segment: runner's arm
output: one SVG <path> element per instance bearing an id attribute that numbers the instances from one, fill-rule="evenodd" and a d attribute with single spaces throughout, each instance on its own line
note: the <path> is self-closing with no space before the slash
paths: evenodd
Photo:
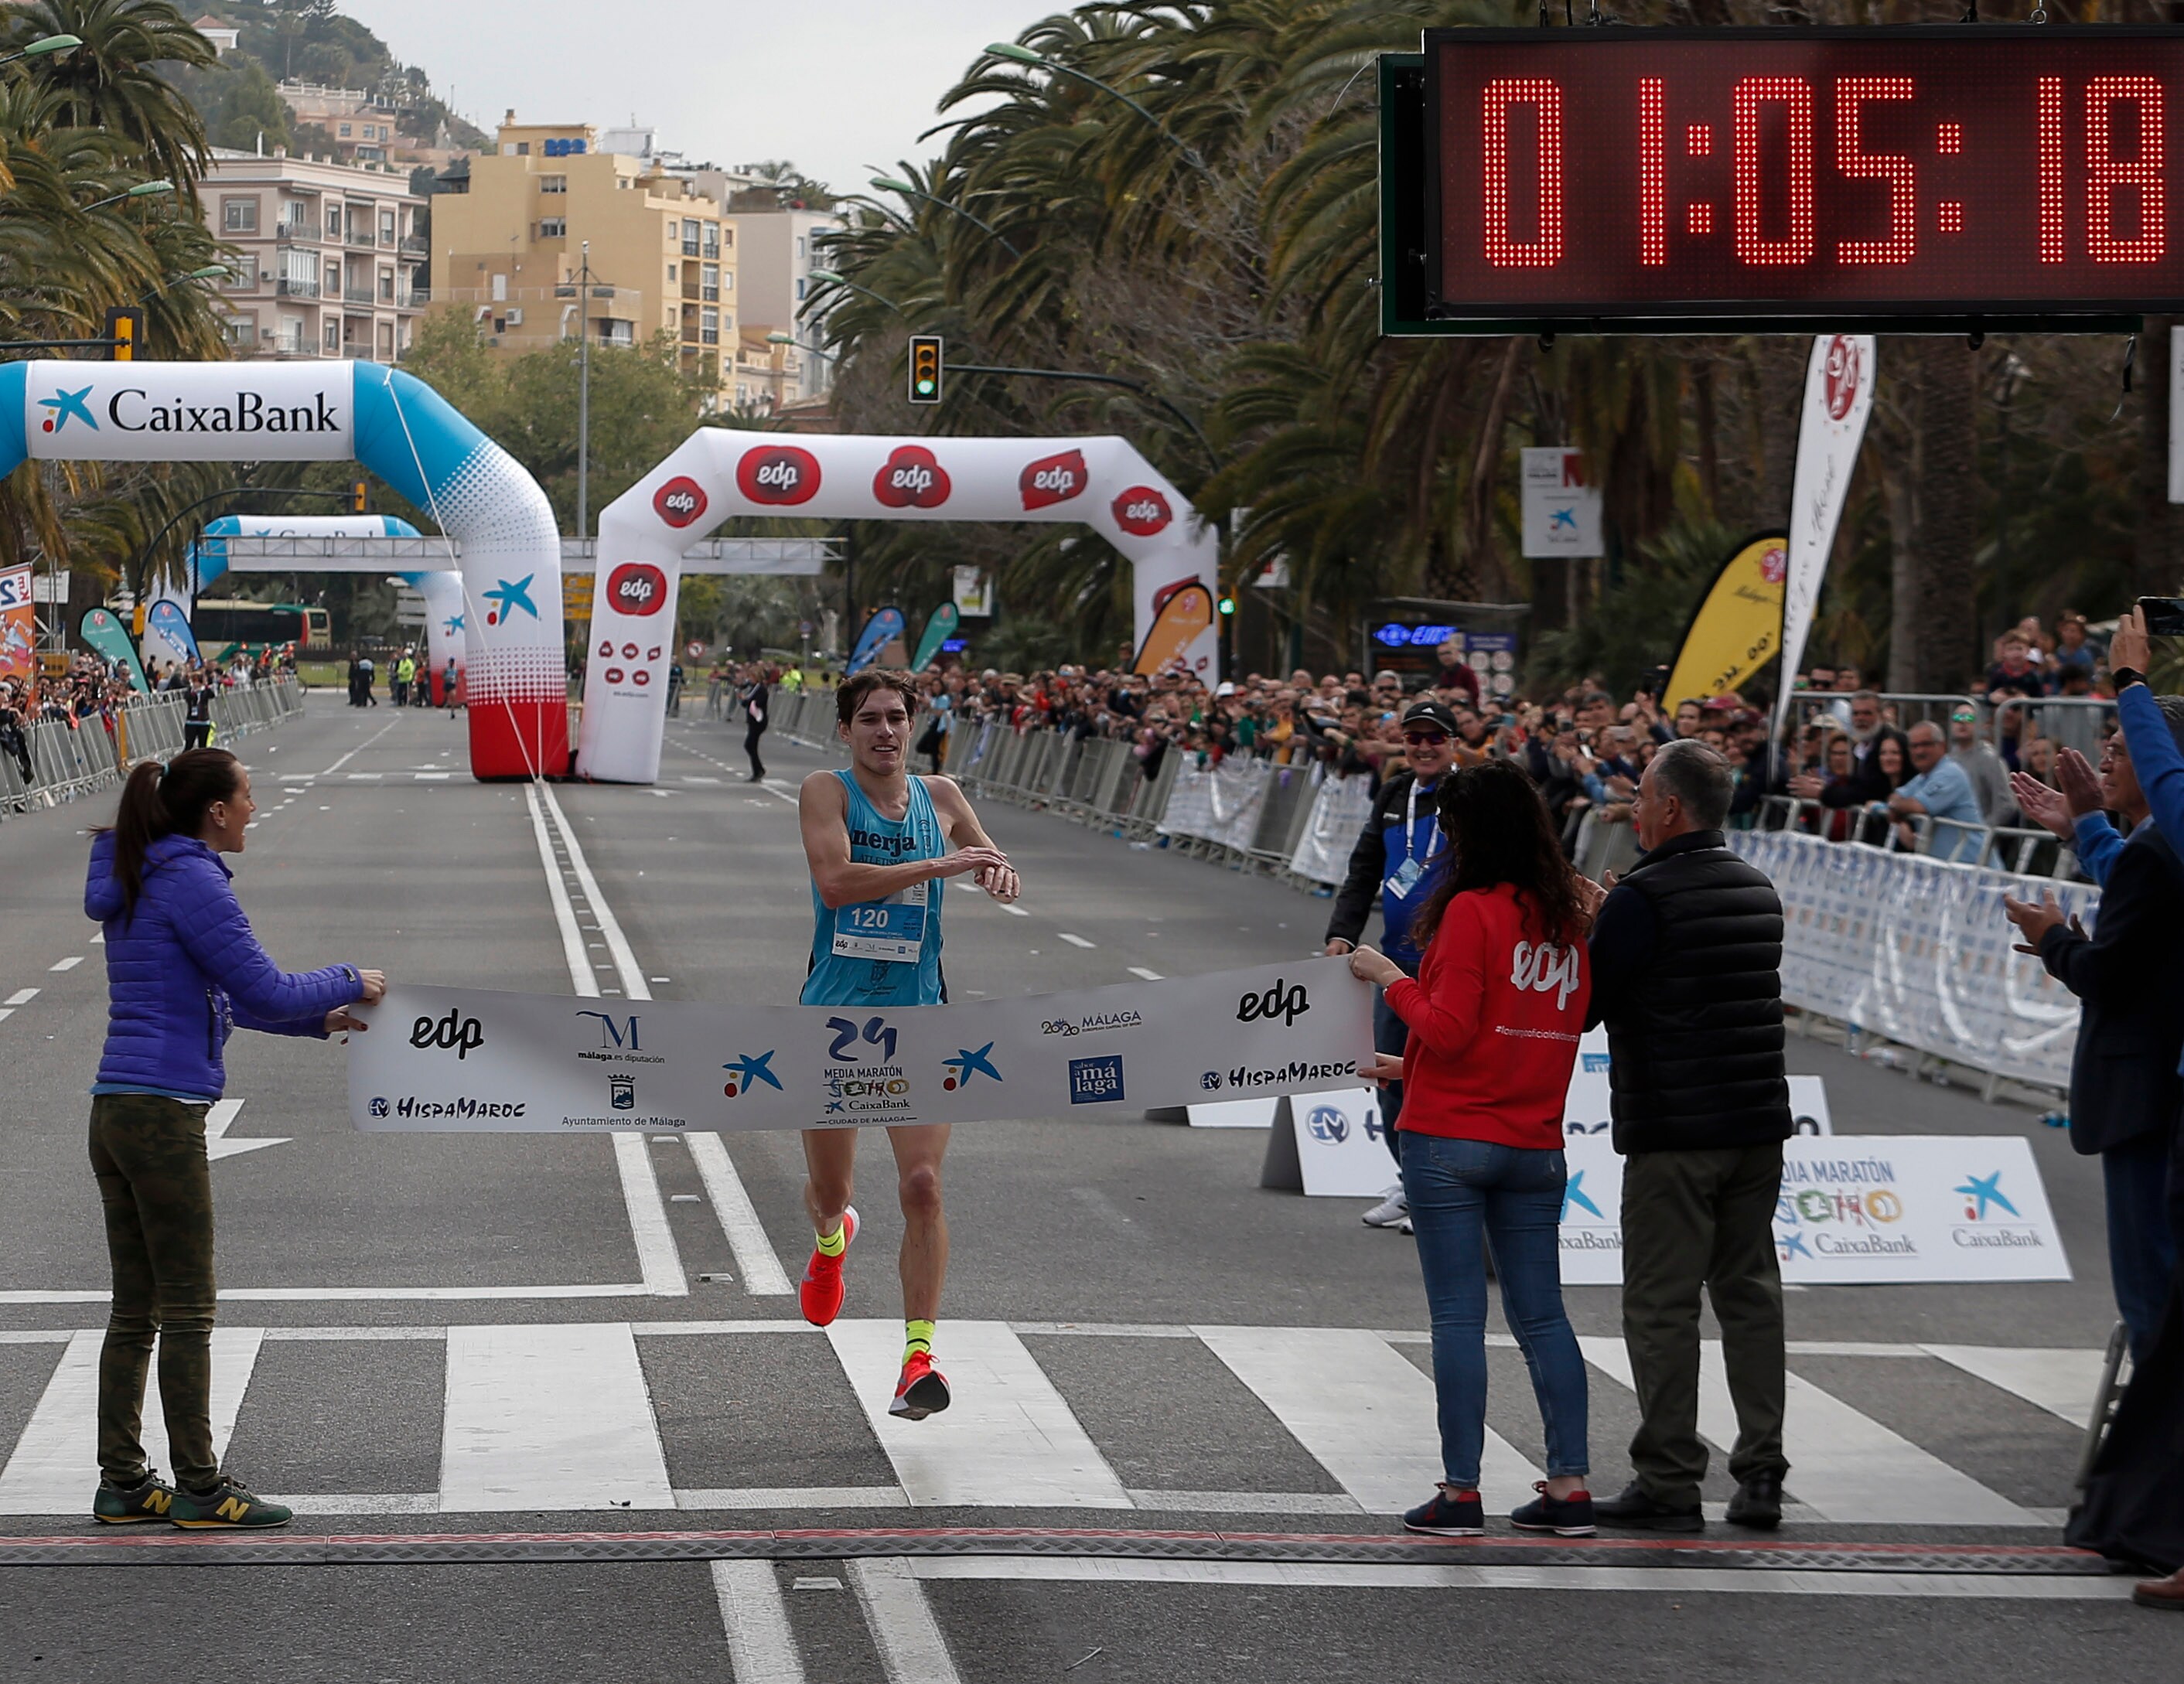
<path id="1" fill-rule="evenodd" d="M 929 880 L 1006 865 L 1006 860 L 987 843 L 938 859 L 887 865 L 866 864 L 852 860 L 847 824 L 847 803 L 839 779 L 824 771 L 810 774 L 800 788 L 799 801 L 800 827 L 811 873 L 822 903 L 830 909 L 878 900 Z"/>
<path id="2" fill-rule="evenodd" d="M 949 836 L 959 848 L 984 850 L 997 857 L 997 863 L 979 867 L 973 880 L 977 886 L 1003 903 L 1013 903 L 1020 895 L 1020 879 L 1005 855 L 984 832 L 968 799 L 954 780 L 940 775 L 923 780 Z"/>

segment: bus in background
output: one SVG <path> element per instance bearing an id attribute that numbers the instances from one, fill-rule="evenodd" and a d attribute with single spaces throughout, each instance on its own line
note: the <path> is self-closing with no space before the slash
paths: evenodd
<path id="1" fill-rule="evenodd" d="M 332 646 L 329 613 L 324 607 L 291 603 L 263 603 L 238 599 L 199 598 L 192 618 L 192 628 L 204 658 L 214 663 L 228 659 L 239 651 L 251 654 L 264 647 L 279 648 L 293 642 L 299 656 L 328 652 Z"/>

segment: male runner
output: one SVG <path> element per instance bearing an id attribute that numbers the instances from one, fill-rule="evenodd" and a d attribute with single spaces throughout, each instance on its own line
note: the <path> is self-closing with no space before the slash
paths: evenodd
<path id="1" fill-rule="evenodd" d="M 800 831 L 812 878 L 816 931 L 802 1003 L 878 1009 L 945 1003 L 939 923 L 942 878 L 971 874 L 976 885 L 1004 903 L 1017 898 L 1018 875 L 983 831 L 962 791 L 946 776 L 914 777 L 906 771 L 917 688 L 908 674 L 866 670 L 837 689 L 838 731 L 851 749 L 850 770 L 810 773 L 800 790 Z M 900 1262 L 906 1329 L 904 1363 L 889 1413 L 916 1421 L 949 1406 L 947 1381 L 932 1365 L 931 1347 L 949 1249 L 939 1172 L 950 1131 L 945 1124 L 889 1127 L 905 1228 Z M 807 1130 L 803 1135 L 809 1175 L 804 1195 L 817 1240 L 799 1292 L 806 1320 L 823 1327 L 836 1319 L 844 1302 L 843 1261 L 859 1221 L 850 1203 L 857 1129 Z"/>

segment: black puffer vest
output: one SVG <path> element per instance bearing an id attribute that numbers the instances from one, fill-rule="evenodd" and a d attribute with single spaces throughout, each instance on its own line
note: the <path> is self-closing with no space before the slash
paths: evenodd
<path id="1" fill-rule="evenodd" d="M 1785 925 L 1780 898 L 1769 877 L 1729 850 L 1718 831 L 1679 836 L 1648 855 L 1621 882 L 1645 897 L 1656 914 L 1658 943 L 1632 1014 L 1608 1024 L 1613 1142 L 1619 1153 L 1726 1148 L 1788 1139 L 1792 1131 L 1784 1057 L 1785 1035 L 1780 975 Z"/>

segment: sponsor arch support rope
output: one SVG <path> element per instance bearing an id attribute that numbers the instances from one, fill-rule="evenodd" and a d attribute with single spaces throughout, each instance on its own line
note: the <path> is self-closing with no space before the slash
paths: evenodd
<path id="1" fill-rule="evenodd" d="M 1078 522 L 1092 527 L 1133 563 L 1135 640 L 1141 642 L 1171 589 L 1196 581 L 1217 595 L 1217 539 L 1184 497 L 1126 441 L 1116 436 L 995 438 L 808 436 L 705 426 L 600 514 L 599 578 L 588 642 L 578 773 L 610 781 L 647 782 L 657 776 L 682 555 L 691 542 L 727 518 L 792 514 L 829 519 Z M 1211 625 L 1191 642 L 1185 659 L 1212 677 L 1218 636 Z"/>
<path id="2" fill-rule="evenodd" d="M 563 771 L 568 757 L 566 682 L 562 666 L 560 539 L 549 501 L 532 477 L 483 433 L 415 376 L 367 362 L 104 364 L 40 360 L 0 364 L 0 473 L 26 459 L 167 461 L 358 460 L 417 506 L 434 510 L 448 536 L 460 542 L 471 771 L 481 778 L 532 776 Z"/>

